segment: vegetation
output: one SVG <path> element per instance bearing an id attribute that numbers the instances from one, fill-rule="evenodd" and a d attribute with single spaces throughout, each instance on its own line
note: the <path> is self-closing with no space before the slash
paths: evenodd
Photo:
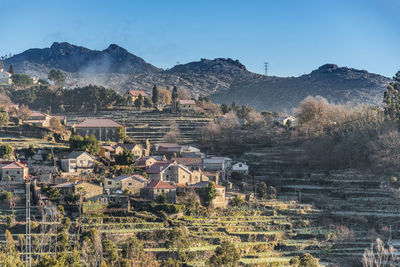
<path id="1" fill-rule="evenodd" d="M 12 149 L 11 145 L 7 144 L 4 144 L 0 145 L 0 157 L 4 159 L 10 159 L 13 155 L 13 147 Z"/>
<path id="2" fill-rule="evenodd" d="M 237 266 L 238 262 L 240 258 L 240 251 L 234 244 L 229 242 L 230 241 L 223 241 L 220 246 L 217 247 L 215 251 L 215 255 L 214 255 L 209 259 L 208 263 L 212 266 Z"/>
<path id="3" fill-rule="evenodd" d="M 210 206 L 213 200 L 216 198 L 217 194 L 216 188 L 214 183 L 212 182 L 211 182 L 207 184 L 205 191 L 205 202 L 206 206 Z"/>
<path id="4" fill-rule="evenodd" d="M 121 153 L 115 156 L 115 162 L 119 165 L 130 165 L 134 163 L 135 159 L 135 158 L 132 152 L 125 148 L 124 147 L 122 155 Z"/>
<path id="5" fill-rule="evenodd" d="M 23 104 L 34 110 L 49 110 L 53 112 L 62 112 L 69 111 L 73 112 L 94 111 L 101 109 L 105 109 L 113 105 L 121 105 L 126 101 L 123 97 L 119 95 L 113 90 L 91 85 L 82 88 L 66 89 L 58 89 L 54 90 L 46 85 L 37 85 L 24 90 L 10 91 L 13 103 Z"/>
<path id="6" fill-rule="evenodd" d="M 11 78 L 14 85 L 18 87 L 25 87 L 29 86 L 33 84 L 33 79 L 29 76 L 25 74 L 13 74 Z"/>
<path id="7" fill-rule="evenodd" d="M 65 81 L 65 77 L 63 73 L 59 70 L 52 69 L 49 73 L 48 75 L 48 79 L 53 82 L 55 83 L 58 88 L 62 88 L 64 85 Z"/>
<path id="8" fill-rule="evenodd" d="M 74 135 L 70 137 L 69 142 L 69 143 L 71 150 L 78 151 L 86 151 L 93 155 L 97 155 L 100 150 L 100 143 L 96 138 L 94 135 L 87 136 L 83 137 L 79 135 Z"/>

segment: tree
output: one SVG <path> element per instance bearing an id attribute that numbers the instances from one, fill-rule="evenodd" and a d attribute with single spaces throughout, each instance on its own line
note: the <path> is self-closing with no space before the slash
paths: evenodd
<path id="1" fill-rule="evenodd" d="M 58 118 L 52 117 L 49 122 L 49 126 L 51 130 L 58 132 L 60 132 L 64 130 L 64 129 L 63 125 L 62 125 L 60 120 Z"/>
<path id="2" fill-rule="evenodd" d="M 159 102 L 160 104 L 167 105 L 171 104 L 172 102 L 171 94 L 170 94 L 169 90 L 163 89 L 162 89 L 158 91 L 159 97 L 158 95 Z"/>
<path id="3" fill-rule="evenodd" d="M 257 193 L 260 198 L 266 198 L 267 194 L 267 185 L 263 182 L 257 184 Z"/>
<path id="4" fill-rule="evenodd" d="M 176 86 L 174 86 L 172 92 L 172 102 L 175 109 L 177 106 L 178 98 L 179 98 L 178 94 L 178 90 Z"/>
<path id="5" fill-rule="evenodd" d="M 0 60 L 0 69 L 4 69 L 4 65 L 3 61 Z"/>
<path id="6" fill-rule="evenodd" d="M 13 155 L 13 147 L 12 149 L 11 145 L 7 144 L 4 144 L 0 145 L 0 158 L 7 159 L 11 158 Z"/>
<path id="7" fill-rule="evenodd" d="M 164 136 L 164 141 L 168 143 L 177 143 L 180 137 L 180 130 L 178 125 L 175 121 L 171 121 L 170 125 L 170 129 L 169 130 Z"/>
<path id="8" fill-rule="evenodd" d="M 400 71 L 396 73 L 396 74 L 393 78 L 394 81 L 388 85 L 387 89 L 384 94 L 383 104 L 385 116 L 390 119 L 393 120 L 399 120 L 400 118 L 400 92 L 399 94 L 400 86 Z"/>
<path id="9" fill-rule="evenodd" d="M 225 114 L 229 112 L 229 108 L 227 104 L 222 104 L 221 107 L 221 111 L 224 115 Z"/>
<path id="10" fill-rule="evenodd" d="M 135 101 L 134 104 L 136 108 L 140 110 L 143 105 L 144 105 L 143 97 L 140 93 L 138 97 Z"/>
<path id="11" fill-rule="evenodd" d="M 146 97 L 145 97 L 143 101 L 143 104 L 145 108 L 149 108 L 153 107 L 153 104 L 150 98 Z"/>
<path id="12" fill-rule="evenodd" d="M 189 91 L 185 88 L 179 88 L 178 91 L 178 99 L 183 100 L 188 100 L 192 99 L 192 97 Z"/>
<path id="13" fill-rule="evenodd" d="M 132 152 L 125 148 L 124 147 L 122 155 L 121 153 L 115 156 L 115 162 L 119 165 L 130 165 L 134 163 L 135 159 L 135 158 Z"/>
<path id="14" fill-rule="evenodd" d="M 92 135 L 83 137 L 79 135 L 74 135 L 70 137 L 69 142 L 69 143 L 71 150 L 83 151 L 87 151 L 93 155 L 99 154 L 98 153 L 100 149 L 100 143 L 92 133 Z"/>
<path id="15" fill-rule="evenodd" d="M 65 77 L 63 73 L 59 70 L 57 70 L 53 69 L 49 72 L 48 77 L 49 80 L 54 82 L 58 87 L 62 88 L 64 85 L 65 81 Z"/>
<path id="16" fill-rule="evenodd" d="M 158 89 L 156 85 L 154 85 L 152 91 L 152 101 L 154 105 L 157 105 L 159 100 L 159 94 Z"/>
<path id="17" fill-rule="evenodd" d="M 12 81 L 15 86 L 20 87 L 24 87 L 29 86 L 33 84 L 33 79 L 29 76 L 25 74 L 15 74 L 11 76 Z"/>
<path id="18" fill-rule="evenodd" d="M 210 206 L 213 200 L 216 198 L 217 194 L 216 188 L 213 182 L 209 182 L 207 186 L 206 185 L 205 194 L 205 202 L 206 206 Z"/>
<path id="19" fill-rule="evenodd" d="M 9 116 L 8 115 L 4 110 L 0 110 L 0 127 L 2 127 L 8 124 L 9 120 Z"/>
<path id="20" fill-rule="evenodd" d="M 299 267 L 317 267 L 319 266 L 319 262 L 317 258 L 313 257 L 311 254 L 307 253 L 302 255 L 301 254 L 299 261 Z"/>
<path id="21" fill-rule="evenodd" d="M 362 260 L 363 267 L 374 267 L 395 266 L 399 266 L 400 260 L 397 255 L 397 251 L 393 246 L 386 247 L 383 241 L 378 237 L 375 242 L 376 243 L 372 243 L 369 249 L 365 249 Z"/>
<path id="22" fill-rule="evenodd" d="M 17 118 L 21 120 L 22 121 L 26 120 L 30 117 L 31 113 L 31 110 L 26 105 L 22 104 L 16 112 Z"/>
<path id="23" fill-rule="evenodd" d="M 104 240 L 102 246 L 103 244 L 103 251 L 104 257 L 106 261 L 108 266 L 117 266 L 118 260 L 118 249 L 116 245 L 113 241 L 109 240 Z"/>
<path id="24" fill-rule="evenodd" d="M 237 266 L 241 256 L 240 251 L 234 244 L 228 241 L 223 241 L 220 246 L 217 247 L 213 256 L 212 255 L 208 261 L 208 264 L 212 266 Z"/>
<path id="25" fill-rule="evenodd" d="M 12 64 L 9 66 L 9 71 L 8 72 L 12 75 L 14 75 L 14 68 Z"/>
<path id="26" fill-rule="evenodd" d="M 117 132 L 117 135 L 120 140 L 124 140 L 126 136 L 125 129 L 124 127 L 120 127 Z"/>

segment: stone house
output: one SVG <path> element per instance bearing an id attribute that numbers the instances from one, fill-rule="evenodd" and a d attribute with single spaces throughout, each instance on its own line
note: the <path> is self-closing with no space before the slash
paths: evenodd
<path id="1" fill-rule="evenodd" d="M 142 188 L 146 187 L 149 181 L 144 177 L 140 175 L 123 175 L 113 178 L 105 178 L 104 183 L 104 187 L 105 191 L 109 191 L 109 193 L 115 193 L 119 190 L 123 192 L 128 189 L 132 195 L 139 195 Z"/>
<path id="2" fill-rule="evenodd" d="M 176 199 L 176 187 L 160 180 L 152 180 L 142 191 L 142 196 L 145 198 L 151 199 L 151 200 L 156 201 L 161 197 L 164 193 L 169 203 L 175 203 Z"/>
<path id="3" fill-rule="evenodd" d="M 12 76 L 11 73 L 7 72 L 4 71 L 4 69 L 0 69 L 0 85 L 8 85 L 12 83 L 11 76 Z"/>
<path id="4" fill-rule="evenodd" d="M 163 181 L 168 183 L 175 184 L 191 184 L 197 182 L 196 177 L 192 176 L 192 172 L 183 165 L 177 163 L 173 161 L 168 161 L 164 162 L 160 162 L 153 164 L 150 168 L 145 171 L 149 176 L 150 179 L 154 179 Z"/>
<path id="5" fill-rule="evenodd" d="M 60 192 L 63 197 L 69 196 L 73 194 L 77 195 L 81 195 L 82 193 L 82 200 L 85 201 L 95 201 L 99 199 L 102 195 L 103 193 L 103 188 L 102 186 L 91 183 L 85 182 L 81 181 L 83 182 L 73 183 L 70 182 L 59 184 L 51 187 L 53 188 L 57 188 L 61 191 Z"/>
<path id="6" fill-rule="evenodd" d="M 124 126 L 115 121 L 111 119 L 88 119 L 80 123 L 72 126 L 74 133 L 82 136 L 91 135 L 93 134 L 97 140 L 104 141 L 109 141 L 107 140 L 115 141 L 119 140 L 118 132 L 120 128 L 125 129 Z"/>
<path id="7" fill-rule="evenodd" d="M 61 169 L 65 172 L 76 172 L 80 173 L 87 172 L 85 173 L 93 172 L 94 166 L 95 166 L 94 162 L 94 158 L 88 153 L 84 151 L 75 151 L 70 153 L 66 159 L 61 159 Z"/>
<path id="8" fill-rule="evenodd" d="M 14 161 L 16 162 L 6 162 L 5 164 L 1 164 L 1 180 L 4 181 L 13 181 L 24 182 L 27 177 L 28 177 L 29 173 L 28 166 L 27 168 L 24 164 Z"/>
<path id="9" fill-rule="evenodd" d="M 194 111 L 196 107 L 196 102 L 193 100 L 178 100 L 178 104 L 177 107 L 179 111 Z"/>
<path id="10" fill-rule="evenodd" d="M 174 157 L 170 159 L 174 161 L 175 161 L 179 164 L 181 164 L 187 167 L 192 171 L 197 170 L 203 170 L 204 168 L 204 162 L 203 158 L 186 158 Z"/>

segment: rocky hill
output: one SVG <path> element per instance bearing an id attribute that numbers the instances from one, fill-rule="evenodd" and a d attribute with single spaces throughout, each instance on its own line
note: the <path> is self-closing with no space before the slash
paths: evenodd
<path id="1" fill-rule="evenodd" d="M 163 70 L 148 63 L 115 44 L 110 45 L 106 50 L 98 51 L 66 43 L 54 43 L 50 48 L 38 49 L 31 49 L 7 59 L 4 62 L 7 68 L 12 63 L 16 72 L 24 73 L 42 78 L 46 78 L 49 71 L 54 68 L 62 70 L 67 78 L 67 86 L 71 87 L 94 84 L 112 88 L 122 94 L 129 89 L 140 89 L 150 92 L 154 84 L 161 87 L 177 85 L 188 89 L 194 97 L 208 95 L 215 101 L 221 103 L 231 103 L 232 101 L 253 106 L 260 110 L 266 109 L 271 110 L 289 111 L 308 95 L 321 95 L 334 102 L 347 103 L 361 103 L 380 104 L 386 85 L 391 79 L 365 71 L 341 67 L 331 64 L 327 64 L 313 71 L 309 74 L 298 77 L 278 77 L 266 76 L 250 72 L 237 60 L 218 58 L 213 60 L 201 59 L 200 61 L 177 65 L 170 69 Z"/>

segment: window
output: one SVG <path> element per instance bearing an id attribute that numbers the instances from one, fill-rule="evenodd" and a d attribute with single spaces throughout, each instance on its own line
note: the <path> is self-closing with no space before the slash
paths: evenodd
<path id="1" fill-rule="evenodd" d="M 128 183 L 128 186 L 132 186 L 132 183 Z"/>
<path id="2" fill-rule="evenodd" d="M 169 179 L 169 175 L 166 175 L 166 178 Z"/>
<path id="3" fill-rule="evenodd" d="M 17 171 L 17 174 L 20 174 L 20 171 Z"/>
<path id="4" fill-rule="evenodd" d="M 185 178 L 185 175 L 183 175 L 183 178 Z"/>
<path id="5" fill-rule="evenodd" d="M 160 190 L 163 192 L 161 193 L 164 193 L 164 189 Z"/>
<path id="6" fill-rule="evenodd" d="M 110 181 L 108 181 L 108 185 L 111 185 L 113 183 Z"/>
<path id="7" fill-rule="evenodd" d="M 242 167 L 242 164 L 239 164 L 239 167 Z"/>
<path id="8" fill-rule="evenodd" d="M 9 171 L 6 171 L 6 174 L 9 174 Z"/>

